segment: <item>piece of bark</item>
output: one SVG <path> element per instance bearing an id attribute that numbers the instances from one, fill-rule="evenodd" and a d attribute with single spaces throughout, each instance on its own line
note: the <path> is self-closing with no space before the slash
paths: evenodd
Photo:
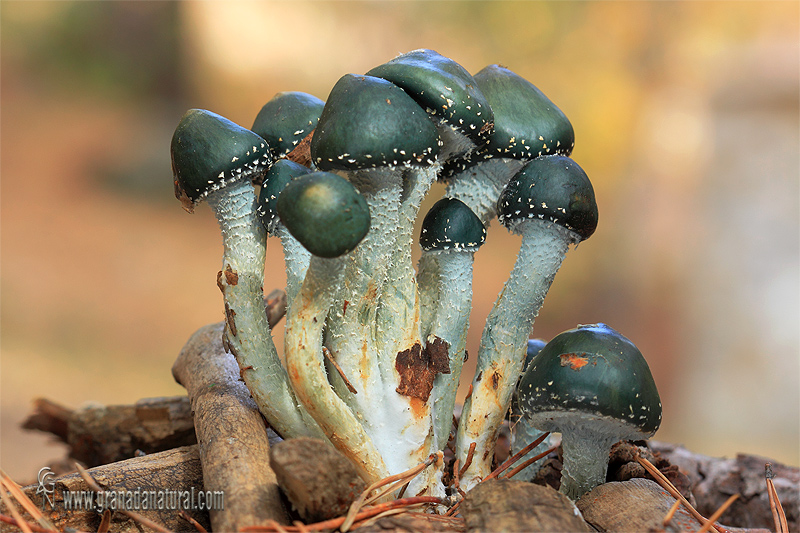
<path id="1" fill-rule="evenodd" d="M 741 527 L 774 529 L 774 522 L 770 509 L 764 474 L 765 463 L 770 462 L 775 476 L 773 481 L 785 513 L 790 531 L 800 531 L 800 469 L 778 463 L 769 459 L 752 455 L 740 454 L 731 459 L 716 458 L 690 452 L 681 446 L 651 441 L 648 445 L 689 477 L 697 504 L 696 509 L 705 516 L 712 514 L 730 496 L 737 493 L 741 495 L 726 511 L 719 520 Z"/>
<path id="2" fill-rule="evenodd" d="M 540 531 L 565 531 L 588 532 L 592 531 L 588 524 L 584 521 L 574 504 L 566 497 L 550 488 L 522 481 L 503 479 L 493 479 L 479 484 L 467 493 L 462 505 L 462 514 L 465 520 L 467 531 L 493 531 L 497 532 Z"/>
<path id="3" fill-rule="evenodd" d="M 277 482 L 304 522 L 311 523 L 334 518 L 346 514 L 351 503 L 366 489 L 366 485 L 348 459 L 329 444 L 319 439 L 307 438 L 296 438 L 283 441 L 270 449 L 270 464 L 277 477 Z"/>
<path id="4" fill-rule="evenodd" d="M 676 532 L 697 530 L 703 525 L 682 506 L 678 507 L 672 519 L 665 528 L 663 521 L 676 499 L 655 482 L 645 478 L 635 478 L 628 481 L 606 483 L 598 486 L 580 498 L 576 503 L 586 521 L 599 531 L 627 532 L 660 531 Z M 731 532 L 744 530 L 727 526 L 722 527 Z"/>
<path id="5" fill-rule="evenodd" d="M 269 446 L 267 428 L 246 386 L 240 380 L 239 367 L 232 355 L 226 353 L 222 345 L 223 323 L 206 326 L 194 333 L 182 350 L 172 369 L 174 378 L 187 389 L 191 400 L 206 489 L 225 491 L 225 510 L 211 510 L 211 523 L 215 531 L 235 531 L 244 526 L 260 524 L 272 519 L 284 525 L 290 522 L 282 502 L 274 473 L 269 465 Z"/>
<path id="6" fill-rule="evenodd" d="M 194 445 L 152 454 L 93 468 L 87 471 L 105 491 L 129 491 L 133 494 L 151 490 L 167 496 L 169 491 L 182 491 L 196 494 L 204 490 L 198 446 Z M 60 530 L 71 528 L 81 531 L 97 531 L 103 516 L 92 508 L 66 510 L 64 502 L 64 491 L 72 491 L 73 495 L 90 489 L 77 473 L 72 473 L 52 479 L 54 492 L 50 494 L 53 508 L 46 502 L 42 505 L 44 496 L 39 492 L 39 484 L 27 485 L 22 490 L 53 524 Z M 141 515 L 174 531 L 196 531 L 195 527 L 179 515 L 179 510 L 165 504 L 165 508 L 135 509 Z M 123 533 L 136 533 L 153 530 L 115 511 L 111 517 L 110 530 Z M 183 510 L 206 529 L 210 526 L 208 512 L 190 508 Z M 17 527 L 0 523 L 0 532 L 20 531 Z M 33 519 L 15 502 L 16 506 L 27 522 L 34 523 Z M 8 515 L 8 511 L 0 502 L 0 513 Z M 224 504 L 228 503 L 226 494 Z M 169 496 L 164 501 L 169 502 Z"/>
<path id="7" fill-rule="evenodd" d="M 360 533 L 461 533 L 466 532 L 466 525 L 464 519 L 459 517 L 450 517 L 413 512 L 409 512 L 391 516 L 382 517 L 374 521 L 370 521 L 363 526 L 355 527 L 352 531 Z"/>

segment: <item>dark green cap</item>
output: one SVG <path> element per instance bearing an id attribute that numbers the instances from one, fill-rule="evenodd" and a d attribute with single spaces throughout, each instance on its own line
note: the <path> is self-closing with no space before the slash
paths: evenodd
<path id="1" fill-rule="evenodd" d="M 614 419 L 634 427 L 642 437 L 650 437 L 660 426 L 662 410 L 659 395 L 648 365 L 641 353 L 631 341 L 607 325 L 601 323 L 581 326 L 557 335 L 534 358 L 519 385 L 520 401 L 524 416 L 537 416 L 549 417 L 548 413 L 562 413 L 573 412 Z"/>
<path id="2" fill-rule="evenodd" d="M 181 119 L 173 135 L 171 143 L 171 155 L 175 194 L 187 211 L 192 212 L 195 206 L 210 193 L 220 189 L 233 182 L 244 179 L 260 182 L 263 175 L 272 164 L 272 160 L 267 143 L 263 138 L 223 117 L 209 111 L 198 109 L 189 109 Z"/>
<path id="3" fill-rule="evenodd" d="M 440 141 L 435 125 L 428 119 L 424 110 L 400 88 L 385 80 L 369 76 L 357 76 L 349 74 L 342 77 L 333 87 L 322 113 L 311 143 L 312 160 L 319 170 L 349 170 L 410 164 L 419 166 L 431 164 L 440 150 Z"/>
<path id="4" fill-rule="evenodd" d="M 491 130 L 493 119 L 492 111 L 486 98 L 481 92 L 472 76 L 458 63 L 432 50 L 420 49 L 399 56 L 386 63 L 368 71 L 367 75 L 383 78 L 402 88 L 424 109 L 432 115 L 441 119 L 468 137 L 477 144 L 483 144 L 487 135 Z"/>
<path id="5" fill-rule="evenodd" d="M 269 234 L 272 234 L 279 219 L 276 209 L 277 198 L 287 184 L 293 179 L 311 172 L 309 168 L 294 162 L 287 159 L 280 159 L 274 164 L 266 174 L 260 190 L 257 202 L 257 212 L 262 223 Z"/>
<path id="6" fill-rule="evenodd" d="M 274 156 L 279 159 L 290 153 L 316 126 L 324 105 L 324 101 L 307 93 L 293 91 L 278 93 L 260 109 L 251 130 L 264 138 L 268 143 Z"/>
<path id="7" fill-rule="evenodd" d="M 593 187 L 584 171 L 570 158 L 563 156 L 544 156 L 528 162 L 509 182 L 501 194 L 497 204 L 498 217 L 502 224 L 512 229 L 518 222 L 528 219 L 538 219 L 557 223 L 579 235 L 582 241 L 593 235 L 597 225 L 598 213 Z"/>
<path id="8" fill-rule="evenodd" d="M 489 157 L 505 157 L 519 159 L 529 159 L 548 154 L 556 154 L 569 155 L 574 147 L 574 129 L 564 113 L 536 87 L 528 81 L 506 68 L 498 65 L 489 65 L 476 74 L 474 78 L 478 86 L 488 101 L 494 114 L 494 129 L 484 153 Z"/>
<path id="9" fill-rule="evenodd" d="M 460 200 L 453 198 L 442 198 L 433 205 L 423 220 L 420 238 L 420 245 L 423 251 L 442 251 L 451 249 L 455 251 L 475 251 L 485 242 L 486 230 L 480 220 L 468 206 Z"/>
<path id="10" fill-rule="evenodd" d="M 370 223 L 369 209 L 364 198 L 352 184 L 338 175 L 326 172 L 314 172 L 296 178 L 286 185 L 277 200 L 277 210 L 281 220 L 291 234 L 310 252 L 314 255 L 327 258 L 337 257 L 353 250 L 369 231 Z"/>

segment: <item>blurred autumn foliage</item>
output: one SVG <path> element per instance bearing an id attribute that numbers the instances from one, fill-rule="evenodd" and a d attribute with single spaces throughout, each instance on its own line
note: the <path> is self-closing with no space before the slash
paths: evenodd
<path id="1" fill-rule="evenodd" d="M 656 438 L 684 443 L 697 452 L 715 455 L 750 452 L 800 464 L 800 305 L 800 208 L 799 155 L 800 5 L 796 2 L 69 2 L 0 2 L 1 105 L 0 258 L 2 468 L 22 480 L 30 480 L 40 466 L 62 452 L 16 428 L 35 396 L 46 396 L 74 407 L 88 401 L 115 403 L 183 392 L 172 380 L 169 369 L 185 340 L 199 326 L 222 319 L 221 298 L 214 281 L 222 251 L 217 228 L 207 208 L 189 217 L 173 198 L 168 146 L 174 127 L 187 107 L 207 108 L 249 127 L 262 104 L 280 90 L 302 90 L 324 98 L 341 74 L 363 72 L 407 50 L 431 47 L 475 72 L 489 63 L 502 63 L 535 83 L 571 118 L 577 138 L 574 156 L 594 182 L 600 210 L 598 233 L 569 254 L 535 325 L 535 335 L 546 339 L 579 323 L 607 322 L 633 340 L 647 357 L 664 401 L 664 424 Z M 519 240 L 494 223 L 476 261 L 476 290 L 469 349 L 475 355 L 483 321 L 514 262 Z M 269 243 L 266 290 L 284 284 L 278 241 Z M 443 193 L 435 188 L 428 203 Z"/>

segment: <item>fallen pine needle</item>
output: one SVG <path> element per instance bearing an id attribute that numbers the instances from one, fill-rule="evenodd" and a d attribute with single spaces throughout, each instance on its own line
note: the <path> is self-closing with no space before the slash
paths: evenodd
<path id="1" fill-rule="evenodd" d="M 506 474 L 503 479 L 507 479 L 511 478 L 527 467 L 558 449 L 558 444 L 541 453 L 525 461 Z"/>
<path id="2" fill-rule="evenodd" d="M 459 477 L 463 477 L 464 474 L 472 463 L 474 452 L 476 448 L 476 442 L 472 442 L 469 447 L 467 455 L 464 464 L 461 468 L 459 472 Z"/>
<path id="3" fill-rule="evenodd" d="M 15 506 L 8 495 L 5 489 L 0 489 L 0 498 L 10 512 L 15 521 L 17 526 L 25 533 L 32 533 L 30 526 L 22 517 L 19 513 Z"/>
<path id="4" fill-rule="evenodd" d="M 686 499 L 664 475 L 651 463 L 646 459 L 642 457 L 637 452 L 636 459 L 655 479 L 658 483 L 674 497 L 679 500 L 687 509 L 700 523 L 704 523 L 706 520 Z M 726 531 L 719 526 L 711 525 L 710 529 L 718 533 Z"/>
<path id="5" fill-rule="evenodd" d="M 432 454 L 423 462 L 407 471 L 384 478 L 374 483 L 365 489 L 361 494 L 351 505 L 340 530 L 344 533 L 351 528 L 356 516 L 362 507 L 371 503 L 393 490 L 400 485 L 406 484 L 433 463 L 441 461 L 443 456 L 442 451 L 436 454 Z M 388 485 L 386 489 L 372 496 L 369 495 L 374 491 Z"/>
<path id="6" fill-rule="evenodd" d="M 668 526 L 681 504 L 682 503 L 680 499 L 675 499 L 675 503 L 673 504 L 668 512 L 665 516 L 662 522 L 662 526 L 665 528 Z"/>
<path id="7" fill-rule="evenodd" d="M 184 510 L 180 508 L 179 512 L 179 516 L 194 526 L 196 530 L 200 533 L 208 533 L 206 529 L 192 517 Z"/>
<path id="8" fill-rule="evenodd" d="M 523 448 L 508 459 L 486 477 L 483 481 L 487 481 L 496 477 L 497 477 L 508 468 L 528 453 L 534 448 L 543 442 L 545 438 L 549 435 L 549 431 L 541 435 L 535 440 Z"/>
<path id="9" fill-rule="evenodd" d="M 34 519 L 38 522 L 39 526 L 48 531 L 57 531 L 54 525 L 47 519 L 30 499 L 8 475 L 4 471 L 0 470 L 0 476 L 2 479 L 2 485 L 6 487 L 11 494 Z"/>
<path id="10" fill-rule="evenodd" d="M 446 505 L 446 502 L 439 498 L 430 496 L 418 496 L 394 500 L 367 507 L 361 510 L 355 517 L 355 521 L 365 520 L 391 509 L 404 508 L 424 504 Z M 280 531 L 288 533 L 301 533 L 301 530 L 296 526 L 281 526 L 274 524 L 275 525 L 253 526 L 247 526 L 239 530 L 244 532 L 261 533 Z M 337 529 L 343 524 L 346 517 L 340 517 L 316 523 L 306 524 L 304 527 L 306 531 L 319 531 Z"/>
<path id="11" fill-rule="evenodd" d="M 725 501 L 707 520 L 698 531 L 697 533 L 704 533 L 710 529 L 713 525 L 713 524 L 735 500 L 739 498 L 739 494 L 734 494 Z"/>
<path id="12" fill-rule="evenodd" d="M 774 474 L 771 463 L 765 463 L 765 475 L 770 508 L 774 520 L 776 533 L 788 533 L 788 525 L 786 517 L 773 482 Z"/>

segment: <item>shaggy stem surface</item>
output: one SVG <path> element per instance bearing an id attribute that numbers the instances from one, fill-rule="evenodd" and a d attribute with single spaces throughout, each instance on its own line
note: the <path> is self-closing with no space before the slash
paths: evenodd
<path id="1" fill-rule="evenodd" d="M 222 268 L 217 281 L 224 295 L 226 314 L 225 345 L 234 356 L 241 370 L 242 376 L 259 409 L 273 428 L 284 438 L 303 436 L 319 437 L 323 435 L 319 427 L 296 400 L 272 339 L 263 302 L 263 277 L 266 248 L 266 233 L 256 214 L 256 200 L 252 185 L 249 181 L 242 181 L 210 194 L 207 199 L 217 218 L 222 233 L 224 250 Z"/>

